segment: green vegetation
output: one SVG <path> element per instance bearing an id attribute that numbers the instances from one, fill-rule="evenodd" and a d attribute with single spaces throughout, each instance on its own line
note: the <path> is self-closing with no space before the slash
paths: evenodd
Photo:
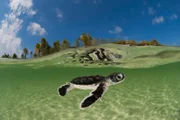
<path id="1" fill-rule="evenodd" d="M 83 43 L 85 47 L 93 45 L 92 44 L 92 37 L 88 34 L 83 33 L 80 37 L 79 40 L 81 40 Z"/>
<path id="2" fill-rule="evenodd" d="M 35 47 L 34 54 L 33 56 L 35 57 L 39 57 L 40 49 L 40 44 L 38 42 Z"/>
<path id="3" fill-rule="evenodd" d="M 33 55 L 33 52 L 31 50 L 30 53 L 31 59 Z"/>
<path id="4" fill-rule="evenodd" d="M 24 54 L 21 54 L 21 59 L 24 59 Z"/>
<path id="5" fill-rule="evenodd" d="M 137 43 L 136 40 L 120 40 L 114 43 L 119 44 L 134 46 L 145 46 L 149 45 L 154 46 L 163 46 L 156 40 L 149 41 L 147 40 L 142 40 L 141 42 Z"/>
<path id="6" fill-rule="evenodd" d="M 59 52 L 60 50 L 60 43 L 61 42 L 57 41 L 53 43 L 53 51 L 55 52 Z"/>
<path id="7" fill-rule="evenodd" d="M 77 48 L 80 46 L 79 41 L 80 40 L 76 39 L 75 46 Z"/>
<path id="8" fill-rule="evenodd" d="M 119 38 L 116 40 L 112 38 L 110 39 L 105 39 L 101 38 L 100 40 L 97 39 L 92 37 L 91 35 L 87 33 L 83 33 L 79 38 L 75 40 L 75 45 L 74 47 L 70 45 L 69 41 L 65 39 L 62 41 L 62 45 L 58 40 L 53 43 L 53 47 L 51 47 L 46 39 L 44 38 L 41 39 L 41 42 L 36 44 L 34 50 L 34 55 L 32 51 L 28 52 L 30 51 L 26 48 L 23 49 L 23 54 L 21 56 L 22 59 L 26 59 L 26 57 L 29 53 L 30 54 L 30 58 L 34 57 L 35 58 L 44 56 L 55 53 L 68 48 L 77 48 L 81 47 L 81 43 L 82 43 L 84 47 L 96 46 L 101 44 L 110 43 L 125 45 L 134 46 L 162 46 L 157 40 L 147 41 L 148 40 L 143 40 L 140 42 L 139 43 L 135 40 L 120 40 L 120 38 Z M 1 57 L 5 58 L 11 58 L 11 57 L 5 54 L 5 55 Z"/>
<path id="9" fill-rule="evenodd" d="M 5 53 L 3 56 L 2 54 L 2 58 L 11 58 L 11 56 L 10 55 Z"/>
<path id="10" fill-rule="evenodd" d="M 62 43 L 62 47 L 61 45 L 62 49 L 66 49 L 70 47 L 70 44 L 67 40 L 63 40 Z"/>
<path id="11" fill-rule="evenodd" d="M 170 63 L 180 61 L 180 51 L 179 47 L 158 46 L 127 46 L 116 44 L 103 44 L 96 46 L 92 46 L 84 48 L 85 47 L 77 48 L 72 48 L 61 50 L 58 52 L 46 56 L 35 58 L 37 59 L 20 60 L 16 61 L 7 59 L 6 62 L 0 60 L 0 64 L 21 64 L 35 68 L 39 68 L 45 66 L 59 66 L 63 65 L 64 66 L 68 66 L 97 67 L 106 67 L 113 66 L 111 67 L 131 68 L 147 68 Z M 97 62 L 91 63 L 81 63 L 80 64 L 79 59 L 83 54 L 84 52 L 94 48 L 104 48 L 118 54 L 122 55 L 122 59 L 113 59 L 117 62 L 121 64 L 108 65 L 104 65 L 106 64 L 102 62 L 99 63 Z M 71 56 L 75 56 L 73 55 L 77 53 L 78 54 L 75 58 L 71 58 Z"/>
<path id="12" fill-rule="evenodd" d="M 24 54 L 24 58 L 26 59 L 26 55 L 29 53 L 27 49 L 28 48 L 24 48 L 23 50 Z"/>
<path id="13" fill-rule="evenodd" d="M 14 53 L 12 57 L 13 59 L 17 59 L 19 57 Z"/>
<path id="14" fill-rule="evenodd" d="M 44 37 L 43 39 L 42 37 L 40 47 L 39 49 L 40 53 L 39 51 L 39 56 L 44 56 L 49 54 L 51 49 L 50 45 L 49 44 Z"/>
<path id="15" fill-rule="evenodd" d="M 13 54 L 12 57 L 8 54 L 4 53 L 6 54 L 2 55 L 2 58 L 7 58 L 18 59 L 18 57 L 16 53 Z"/>

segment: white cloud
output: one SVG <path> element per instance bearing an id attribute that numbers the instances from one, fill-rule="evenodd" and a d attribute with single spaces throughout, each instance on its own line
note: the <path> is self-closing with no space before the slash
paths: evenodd
<path id="1" fill-rule="evenodd" d="M 31 22 L 27 28 L 27 31 L 31 32 L 32 35 L 36 35 L 41 36 L 47 34 L 46 30 L 42 27 L 41 26 L 40 24 L 33 22 L 32 23 Z"/>
<path id="2" fill-rule="evenodd" d="M 57 8 L 56 8 L 56 12 L 57 16 L 61 21 L 63 17 L 63 15 L 62 11 L 61 11 Z"/>
<path id="3" fill-rule="evenodd" d="M 5 53 L 9 54 L 18 53 L 16 54 L 20 55 L 22 51 L 21 45 L 21 41 L 22 41 L 20 37 L 18 37 L 18 34 L 22 27 L 23 21 L 23 20 L 19 18 L 21 15 L 25 14 L 32 15 L 36 14 L 32 8 L 33 6 L 33 1 L 31 0 L 10 0 L 9 4 L 10 11 L 9 13 L 4 15 L 4 19 L 1 21 L 0 26 L 0 55 L 4 54 Z"/>
<path id="4" fill-rule="evenodd" d="M 114 30 L 109 30 L 108 32 L 112 34 L 117 34 L 121 32 L 122 32 L 122 28 L 118 26 L 115 26 Z"/>
<path id="5" fill-rule="evenodd" d="M 175 20 L 179 18 L 178 17 L 176 14 L 174 14 L 171 16 L 170 17 L 171 20 Z"/>
<path id="6" fill-rule="evenodd" d="M 164 22 L 164 17 L 162 16 L 158 17 L 156 17 L 152 20 L 152 24 L 159 24 Z"/>
<path id="7" fill-rule="evenodd" d="M 32 16 L 36 14 L 38 12 L 34 10 L 30 10 L 27 14 L 30 16 Z"/>
<path id="8" fill-rule="evenodd" d="M 16 14 L 17 16 L 21 16 L 19 15 L 27 13 L 29 15 L 33 15 L 37 13 L 32 9 L 33 5 L 33 0 L 10 0 L 9 6 L 11 11 L 12 12 Z"/>
<path id="9" fill-rule="evenodd" d="M 154 15 L 155 13 L 155 12 L 154 8 L 150 7 L 148 7 L 148 12 L 150 15 Z"/>

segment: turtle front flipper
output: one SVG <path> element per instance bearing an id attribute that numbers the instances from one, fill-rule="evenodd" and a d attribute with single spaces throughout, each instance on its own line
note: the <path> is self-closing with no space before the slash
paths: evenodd
<path id="1" fill-rule="evenodd" d="M 100 98 L 101 98 L 107 89 L 108 88 L 107 84 L 103 82 L 104 83 L 100 83 L 96 90 L 93 91 L 90 95 L 91 96 L 86 97 L 82 102 L 80 106 L 81 108 L 85 108 L 90 106 L 94 103 Z"/>
<path id="2" fill-rule="evenodd" d="M 60 96 L 65 96 L 67 92 L 71 90 L 72 88 L 71 84 L 64 84 L 66 85 L 62 85 L 62 86 L 58 88 L 58 92 Z"/>

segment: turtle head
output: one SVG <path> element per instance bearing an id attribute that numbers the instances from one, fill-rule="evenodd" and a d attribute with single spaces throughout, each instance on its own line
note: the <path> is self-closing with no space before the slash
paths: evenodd
<path id="1" fill-rule="evenodd" d="M 115 83 L 120 83 L 121 82 L 125 79 L 125 75 L 122 73 L 114 73 L 110 75 L 109 74 L 108 78 L 111 82 L 117 84 Z"/>

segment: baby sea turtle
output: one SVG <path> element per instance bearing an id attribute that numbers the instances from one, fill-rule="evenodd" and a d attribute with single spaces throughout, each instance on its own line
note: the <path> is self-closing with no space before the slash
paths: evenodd
<path id="1" fill-rule="evenodd" d="M 65 96 L 67 92 L 68 92 L 74 88 L 83 89 L 90 89 L 94 90 L 89 94 L 91 95 L 87 96 L 84 100 L 83 99 L 80 105 L 80 108 L 85 108 L 90 106 L 94 103 L 100 98 L 101 98 L 110 85 L 114 85 L 120 83 L 125 79 L 125 75 L 122 73 L 112 73 L 112 74 L 106 77 L 97 75 L 95 76 L 88 76 L 78 77 L 72 80 L 68 83 L 59 87 L 58 90 L 59 95 L 61 96 Z"/>

